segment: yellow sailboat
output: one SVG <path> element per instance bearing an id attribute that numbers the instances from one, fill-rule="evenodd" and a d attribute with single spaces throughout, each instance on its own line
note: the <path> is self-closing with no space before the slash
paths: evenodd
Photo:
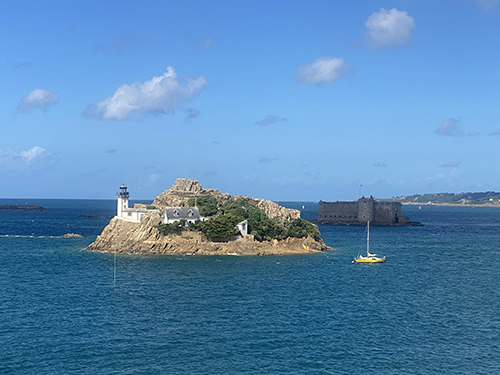
<path id="1" fill-rule="evenodd" d="M 369 220 L 367 223 L 367 255 L 365 256 L 359 255 L 355 258 L 353 262 L 360 263 L 381 263 L 385 262 L 385 256 L 381 257 L 376 254 L 371 254 L 369 251 Z"/>

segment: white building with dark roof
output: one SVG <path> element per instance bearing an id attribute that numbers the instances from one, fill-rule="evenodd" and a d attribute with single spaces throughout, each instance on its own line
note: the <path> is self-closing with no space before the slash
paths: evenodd
<path id="1" fill-rule="evenodd" d="M 197 207 L 166 207 L 164 217 L 164 223 L 169 224 L 179 221 L 183 223 L 186 226 L 197 221 L 204 221 L 208 219 L 199 215 L 199 211 Z"/>

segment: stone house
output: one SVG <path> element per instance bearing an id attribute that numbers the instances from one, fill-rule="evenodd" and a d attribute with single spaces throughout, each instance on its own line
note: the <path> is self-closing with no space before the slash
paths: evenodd
<path id="1" fill-rule="evenodd" d="M 199 211 L 197 207 L 166 207 L 164 215 L 164 223 L 169 224 L 179 221 L 183 223 L 184 226 L 188 226 L 190 222 L 191 223 L 195 223 L 197 221 L 204 221 L 208 219 L 199 215 Z"/>

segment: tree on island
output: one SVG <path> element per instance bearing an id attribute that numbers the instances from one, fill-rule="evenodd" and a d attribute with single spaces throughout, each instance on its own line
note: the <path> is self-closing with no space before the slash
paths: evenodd
<path id="1" fill-rule="evenodd" d="M 207 221 L 199 221 L 195 223 L 191 223 L 188 227 L 184 227 L 175 223 L 171 224 L 161 224 L 157 227 L 164 235 L 175 234 L 180 234 L 182 230 L 195 231 L 200 231 L 208 238 L 220 238 L 227 237 L 238 234 L 237 224 L 247 219 L 249 231 L 255 239 L 260 241 L 276 239 L 281 240 L 290 237 L 302 238 L 310 236 L 316 240 L 320 239 L 320 234 L 318 228 L 314 225 L 303 219 L 297 219 L 284 222 L 276 219 L 270 219 L 263 210 L 255 206 L 249 198 L 239 198 L 234 201 L 224 204 L 220 204 L 214 197 L 204 196 L 194 198 L 190 198 L 188 202 L 189 207 L 196 204 L 202 216 L 209 217 Z"/>
<path id="2" fill-rule="evenodd" d="M 218 211 L 218 203 L 215 197 L 207 196 L 201 196 L 194 198 L 190 198 L 188 201 L 188 207 L 198 207 L 200 215 L 205 217 L 209 217 L 215 215 Z"/>

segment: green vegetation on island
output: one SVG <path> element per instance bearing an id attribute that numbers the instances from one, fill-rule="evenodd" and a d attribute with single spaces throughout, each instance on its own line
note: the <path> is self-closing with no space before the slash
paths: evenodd
<path id="1" fill-rule="evenodd" d="M 191 198 L 188 201 L 188 207 L 198 207 L 200 215 L 204 217 L 209 217 L 215 215 L 218 211 L 218 202 L 216 198 L 211 196 L 199 196 L 201 197 Z"/>
<path id="2" fill-rule="evenodd" d="M 500 192 L 487 191 L 485 192 L 476 192 L 454 193 L 417 194 L 407 196 L 395 197 L 390 200 L 394 201 L 398 201 L 402 203 L 413 204 L 432 204 L 455 205 L 473 205 L 496 206 L 500 206 Z"/>
<path id="3" fill-rule="evenodd" d="M 320 234 L 318 228 L 314 225 L 303 219 L 292 219 L 284 222 L 274 219 L 270 219 L 263 210 L 253 205 L 250 199 L 244 198 L 238 198 L 237 200 L 224 204 L 222 204 L 212 197 L 202 196 L 194 198 L 190 198 L 188 202 L 189 207 L 197 205 L 201 216 L 207 217 L 208 220 L 192 223 L 187 227 L 183 227 L 180 222 L 169 224 L 162 224 L 158 225 L 159 230 L 165 235 L 172 234 L 179 234 L 183 231 L 200 231 L 208 238 L 218 238 L 231 236 L 238 233 L 237 224 L 247 220 L 248 226 L 248 233 L 254 236 L 258 241 L 277 239 L 279 240 L 291 237 L 301 238 L 310 236 L 316 240 L 320 240 Z"/>

